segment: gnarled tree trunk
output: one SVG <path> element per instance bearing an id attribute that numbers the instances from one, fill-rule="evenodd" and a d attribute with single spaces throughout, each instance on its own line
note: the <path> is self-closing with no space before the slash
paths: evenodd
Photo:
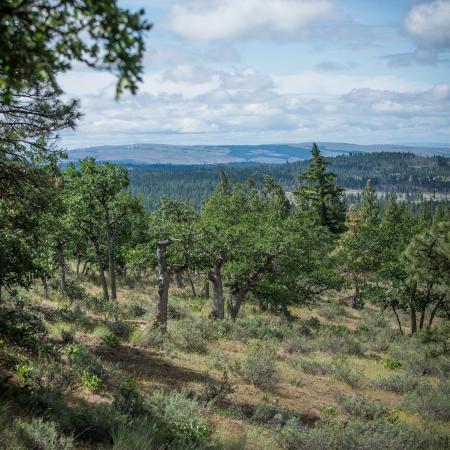
<path id="1" fill-rule="evenodd" d="M 167 247 L 174 242 L 171 240 L 166 240 L 164 241 L 160 241 L 157 245 L 158 276 L 157 310 L 156 321 L 156 325 L 161 329 L 162 333 L 167 331 L 167 318 L 168 300 L 168 296 L 170 281 L 170 274 L 167 265 Z"/>
<path id="2" fill-rule="evenodd" d="M 225 315 L 224 301 L 223 290 L 223 284 L 221 272 L 222 262 L 220 261 L 216 261 L 212 270 L 208 273 L 208 277 L 211 282 L 213 286 L 214 300 L 213 309 L 213 313 L 214 317 L 220 320 L 223 320 Z M 208 283 L 208 281 L 205 282 Z"/>
<path id="3" fill-rule="evenodd" d="M 117 299 L 116 278 L 115 258 L 114 231 L 110 219 L 108 209 L 105 213 L 106 225 L 107 240 L 108 254 L 108 265 L 110 278 L 111 292 L 111 297 L 113 300 Z"/>
<path id="4" fill-rule="evenodd" d="M 414 307 L 414 306 L 411 305 L 410 310 L 411 329 L 411 334 L 415 334 L 417 331 L 417 322 L 416 311 Z"/>
<path id="5" fill-rule="evenodd" d="M 100 282 L 102 286 L 103 292 L 104 300 L 109 301 L 110 298 L 109 295 L 108 287 L 105 275 L 105 270 L 101 252 L 99 244 L 97 240 L 95 239 L 91 239 L 91 240 L 93 244 L 97 261 Z"/>
<path id="6" fill-rule="evenodd" d="M 210 299 L 210 289 L 209 280 L 207 277 L 204 281 L 204 283 L 200 294 L 202 298 Z"/>
<path id="7" fill-rule="evenodd" d="M 62 242 L 58 242 L 56 246 L 56 253 L 57 259 L 60 278 L 59 281 L 59 290 L 62 295 L 64 295 L 67 293 L 66 274 L 66 266 Z"/>

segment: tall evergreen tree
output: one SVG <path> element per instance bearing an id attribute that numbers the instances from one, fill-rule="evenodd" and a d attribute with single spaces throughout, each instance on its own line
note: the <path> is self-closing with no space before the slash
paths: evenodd
<path id="1" fill-rule="evenodd" d="M 345 230 L 345 207 L 343 199 L 343 189 L 337 186 L 335 182 L 335 175 L 327 170 L 329 163 L 320 153 L 318 146 L 314 143 L 312 147 L 312 160 L 307 171 L 299 176 L 299 183 L 294 193 L 299 208 L 311 212 L 317 219 L 320 224 L 327 227 L 332 233 L 339 234 Z"/>

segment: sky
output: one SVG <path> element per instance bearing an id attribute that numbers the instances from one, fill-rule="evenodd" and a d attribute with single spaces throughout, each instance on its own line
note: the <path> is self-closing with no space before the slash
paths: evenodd
<path id="1" fill-rule="evenodd" d="M 139 92 L 134 96 L 126 94 L 119 101 L 114 100 L 115 79 L 112 73 L 94 71 L 78 65 L 60 78 L 66 95 L 80 99 L 83 118 L 75 131 L 61 133 L 60 142 L 69 149 L 101 145 L 145 143 L 188 144 L 240 144 L 289 143 L 310 141 L 379 144 L 450 145 L 450 0 L 119 0 L 119 5 L 130 10 L 145 9 L 147 19 L 155 25 L 146 36 L 145 70 Z"/>

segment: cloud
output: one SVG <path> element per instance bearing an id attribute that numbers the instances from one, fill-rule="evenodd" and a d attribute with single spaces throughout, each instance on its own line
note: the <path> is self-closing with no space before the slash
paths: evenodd
<path id="1" fill-rule="evenodd" d="M 118 102 L 113 101 L 114 91 L 112 83 L 95 92 L 90 91 L 83 96 L 81 105 L 85 115 L 76 134 L 65 132 L 62 142 L 70 147 L 120 143 L 125 144 L 150 142 L 190 144 L 197 143 L 246 143 L 316 140 L 367 142 L 437 141 L 450 141 L 450 129 L 448 125 L 448 111 L 450 107 L 450 85 L 442 84 L 431 87 L 423 87 L 389 76 L 363 77 L 313 71 L 282 77 L 269 76 L 252 69 L 222 71 L 204 70 L 201 66 L 183 66 L 174 68 L 173 73 L 163 72 L 146 74 L 141 91 L 137 96 L 126 95 Z M 80 75 L 78 83 L 83 84 L 84 80 Z M 203 79 L 198 81 L 197 74 Z"/>
<path id="2" fill-rule="evenodd" d="M 414 64 L 431 65 L 439 63 L 447 63 L 450 61 L 448 53 L 450 49 L 450 0 L 433 0 L 435 1 L 415 5 L 408 13 L 404 21 L 404 27 L 405 31 L 413 40 L 417 46 L 414 52 L 387 55 L 386 58 L 389 66 L 406 66 Z"/>
<path id="3" fill-rule="evenodd" d="M 404 25 L 406 30 L 421 46 L 433 48 L 446 48 L 450 47 L 450 0 L 436 0 L 429 3 L 425 3 L 414 6 L 405 19 Z"/>
<path id="4" fill-rule="evenodd" d="M 186 3 L 177 3 L 171 8 L 166 25 L 171 31 L 184 38 L 196 41 L 228 41 L 236 39 L 273 36 L 278 37 L 285 37 L 304 36 L 310 34 L 314 25 L 323 20 L 332 20 L 339 14 L 333 0 L 208 0 L 193 0 Z"/>

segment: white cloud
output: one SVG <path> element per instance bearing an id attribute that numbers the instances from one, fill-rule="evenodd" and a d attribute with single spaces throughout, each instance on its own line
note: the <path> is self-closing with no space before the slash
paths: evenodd
<path id="1" fill-rule="evenodd" d="M 425 3 L 414 6 L 405 19 L 405 29 L 420 45 L 441 48 L 450 47 L 450 0 L 436 0 L 429 3 Z"/>
<path id="2" fill-rule="evenodd" d="M 167 22 L 167 27 L 181 37 L 198 41 L 223 41 L 260 36 L 272 36 L 283 37 L 307 35 L 311 30 L 311 26 L 322 20 L 329 20 L 335 18 L 338 14 L 333 0 L 209 0 L 194 0 L 187 3 L 177 3 L 171 8 Z"/>
<path id="3" fill-rule="evenodd" d="M 404 21 L 404 28 L 406 32 L 414 41 L 418 47 L 412 52 L 401 53 L 388 55 L 385 57 L 389 66 L 408 66 L 413 64 L 432 65 L 440 63 L 449 63 L 448 50 L 450 50 L 450 0 L 436 0 L 426 3 L 420 3 L 414 6 L 407 15 Z"/>
<path id="4" fill-rule="evenodd" d="M 432 87 L 413 84 L 389 76 L 359 77 L 310 71 L 291 76 L 278 77 L 262 74 L 252 68 L 230 71 L 215 71 L 196 66 L 183 65 L 174 68 L 173 73 L 161 72 L 145 75 L 143 87 L 137 96 L 126 95 L 118 102 L 113 101 L 114 87 L 112 83 L 82 97 L 82 109 L 85 115 L 76 134 L 68 133 L 64 135 L 63 143 L 71 147 L 118 143 L 127 144 L 144 142 L 179 143 L 252 143 L 276 141 L 333 140 L 368 142 L 398 142 L 406 139 L 424 141 L 450 140 L 450 129 L 448 125 L 448 112 L 450 108 L 450 85 L 443 84 Z"/>

